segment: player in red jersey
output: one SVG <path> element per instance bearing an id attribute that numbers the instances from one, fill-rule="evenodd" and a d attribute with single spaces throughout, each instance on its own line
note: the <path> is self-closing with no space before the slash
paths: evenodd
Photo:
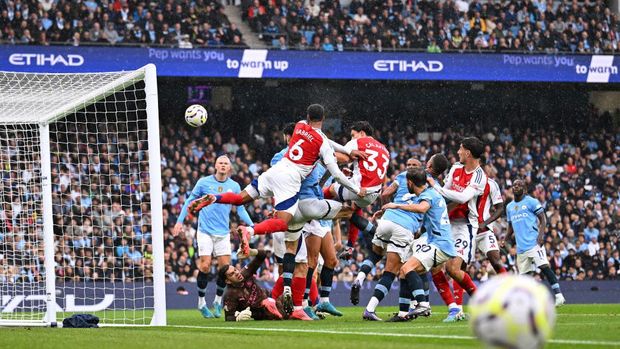
<path id="1" fill-rule="evenodd" d="M 504 214 L 504 203 L 500 187 L 496 181 L 488 175 L 495 175 L 496 169 L 487 166 L 486 171 L 488 178 L 488 182 L 485 188 L 485 194 L 488 193 L 488 197 L 479 201 L 479 226 L 478 233 L 476 237 L 476 246 L 479 251 L 488 258 L 496 273 L 506 273 L 506 270 L 502 264 L 499 249 L 499 244 L 496 235 L 499 231 L 499 227 L 495 222 Z"/>
<path id="2" fill-rule="evenodd" d="M 295 255 L 298 239 L 302 231 L 288 232 L 288 226 L 298 208 L 298 195 L 302 182 L 312 171 L 320 159 L 335 180 L 348 190 L 362 198 L 366 195 L 366 189 L 350 181 L 340 170 L 337 164 L 332 143 L 323 133 L 321 129 L 325 115 L 324 107 L 315 103 L 307 108 L 307 119 L 296 124 L 284 158 L 258 177 L 240 193 L 225 193 L 218 195 L 209 194 L 192 202 L 189 207 L 190 212 L 196 212 L 214 202 L 227 204 L 242 205 L 250 202 L 259 197 L 265 198 L 273 196 L 276 213 L 274 217 L 256 224 L 252 227 L 239 226 L 238 231 L 245 247 L 243 253 L 248 254 L 250 235 L 255 234 L 259 235 L 285 231 L 287 235 L 296 234 L 296 238 L 285 238 L 292 243 L 286 245 L 287 250 L 283 259 L 284 297 L 284 305 L 288 313 L 293 311 L 292 293 L 291 289 L 293 272 L 295 267 Z M 367 158 L 366 154 L 356 150 L 346 151 L 347 156 Z"/>
<path id="3" fill-rule="evenodd" d="M 338 168 L 331 143 L 321 130 L 324 117 L 324 109 L 321 105 L 313 104 L 308 107 L 306 120 L 297 123 L 289 143 L 288 151 L 283 159 L 257 178 L 239 194 L 231 193 L 226 193 L 219 195 L 208 195 L 194 201 L 189 208 L 193 213 L 214 202 L 237 205 L 242 205 L 250 202 L 259 197 L 273 197 L 275 202 L 276 217 L 269 219 L 257 224 L 253 227 L 239 227 L 242 238 L 247 239 L 250 234 L 262 235 L 287 230 L 287 224 L 291 221 L 298 205 L 297 194 L 303 179 L 309 175 L 318 161 L 322 160 L 328 170 L 336 180 L 348 190 L 362 198 L 366 195 L 366 188 L 361 188 L 356 184 L 351 182 Z M 346 155 L 368 157 L 359 151 L 349 151 Z"/>
<path id="4" fill-rule="evenodd" d="M 446 268 L 451 275 L 461 276 L 462 280 L 455 280 L 458 285 L 455 289 L 455 294 L 461 292 L 461 285 L 470 295 L 475 292 L 476 287 L 471 278 L 466 272 L 460 273 L 459 271 L 472 261 L 472 256 L 475 249 L 475 238 L 479 225 L 478 200 L 484 193 L 484 189 L 487 183 L 487 177 L 480 165 L 480 157 L 484 150 L 484 144 L 478 139 L 474 137 L 467 137 L 462 140 L 458 151 L 459 163 L 454 164 L 445 180 L 443 187 L 432 178 L 428 178 L 428 182 L 432 186 L 449 201 L 457 205 L 449 211 L 449 215 L 457 256 L 446 263 Z M 433 280 L 442 298 L 449 308 L 449 316 L 443 321 L 450 322 L 457 321 L 465 318 L 461 307 L 457 305 L 449 287 L 448 282 L 443 271 L 433 273 Z"/>
<path id="5" fill-rule="evenodd" d="M 355 214 L 362 215 L 361 209 L 371 205 L 380 195 L 381 190 L 390 160 L 390 154 L 384 145 L 372 137 L 374 131 L 371 125 L 365 121 L 356 121 L 351 127 L 351 140 L 342 149 L 336 148 L 336 150 L 346 154 L 357 151 L 367 154 L 367 159 L 358 158 L 354 163 L 353 181 L 367 190 L 366 195 L 361 197 L 338 183 L 333 184 L 324 190 L 324 195 L 326 199 L 336 198 L 341 201 L 353 201 L 357 209 Z M 351 249 L 354 245 L 357 239 L 359 232 L 358 228 L 351 224 L 348 236 L 348 248 Z"/>

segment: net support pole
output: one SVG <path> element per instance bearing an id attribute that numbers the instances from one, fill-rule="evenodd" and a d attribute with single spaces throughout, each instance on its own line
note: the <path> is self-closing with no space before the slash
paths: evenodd
<path id="1" fill-rule="evenodd" d="M 51 165 L 50 136 L 48 123 L 43 123 L 39 125 L 40 143 L 42 194 L 43 234 L 44 246 L 44 261 L 46 289 L 46 312 L 44 321 L 51 326 L 56 326 L 56 314 L 57 310 L 56 295 L 56 282 L 54 253 L 55 249 L 54 244 L 54 238 L 53 219 Z"/>
<path id="2" fill-rule="evenodd" d="M 151 323 L 152 326 L 165 326 L 167 322 L 166 313 L 165 277 L 164 254 L 164 246 L 162 204 L 161 169 L 159 125 L 158 104 L 156 69 L 155 65 L 151 64 L 144 67 L 145 71 L 145 84 L 148 138 L 149 162 L 149 169 L 152 235 L 153 259 L 153 272 L 154 312 Z"/>

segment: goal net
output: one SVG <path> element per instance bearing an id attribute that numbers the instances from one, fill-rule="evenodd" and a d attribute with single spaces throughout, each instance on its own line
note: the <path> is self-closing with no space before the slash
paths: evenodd
<path id="1" fill-rule="evenodd" d="M 99 317 L 101 325 L 165 325 L 165 294 L 157 92 L 155 66 L 149 65 L 136 71 L 126 72 L 81 74 L 44 74 L 0 72 L 0 238 L 0 326 L 53 326 L 74 313 L 90 313 Z"/>

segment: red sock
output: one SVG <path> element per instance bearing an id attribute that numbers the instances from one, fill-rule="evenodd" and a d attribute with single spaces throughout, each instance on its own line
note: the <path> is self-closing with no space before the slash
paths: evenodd
<path id="1" fill-rule="evenodd" d="M 240 194 L 227 192 L 227 193 L 220 194 L 216 195 L 216 202 L 224 204 L 241 205 L 243 204 L 243 198 Z"/>
<path id="2" fill-rule="evenodd" d="M 310 300 L 311 304 L 318 304 L 319 293 L 316 281 L 313 278 L 311 285 L 309 297 L 309 302 Z"/>
<path id="3" fill-rule="evenodd" d="M 454 298 L 450 289 L 450 287 L 443 271 L 439 271 L 438 273 L 432 275 L 433 281 L 441 297 L 446 305 L 449 305 L 455 302 Z"/>
<path id="4" fill-rule="evenodd" d="M 253 229 L 255 235 L 263 235 L 272 233 L 276 232 L 287 231 L 288 227 L 287 223 L 283 220 L 279 218 L 271 218 L 254 225 Z"/>
<path id="5" fill-rule="evenodd" d="M 349 223 L 348 240 L 348 246 L 353 247 L 354 247 L 359 235 L 359 228 L 356 227 L 350 219 Z M 355 215 L 362 216 L 363 214 L 362 210 L 363 209 L 359 208 L 354 211 Z"/>
<path id="6" fill-rule="evenodd" d="M 305 289 L 306 282 L 306 278 L 304 277 L 294 277 L 292 281 L 291 289 L 292 291 L 293 305 L 296 306 L 301 306 L 303 301 Z"/>
<path id="7" fill-rule="evenodd" d="M 468 273 L 464 272 L 463 273 L 463 277 L 459 284 L 470 296 L 477 290 L 476 286 Z"/>
<path id="8" fill-rule="evenodd" d="M 277 299 L 278 298 L 282 295 L 283 291 L 283 277 L 280 276 L 277 280 L 272 290 L 271 296 L 273 299 Z"/>
<path id="9" fill-rule="evenodd" d="M 462 287 L 460 286 L 458 282 L 456 282 L 453 278 L 452 283 L 452 284 L 454 296 L 455 301 L 457 305 L 462 305 L 463 303 L 463 295 L 464 291 Z"/>
<path id="10" fill-rule="evenodd" d="M 323 191 L 324 199 L 333 199 L 333 195 L 331 193 L 331 186 L 330 186 L 323 188 Z"/>

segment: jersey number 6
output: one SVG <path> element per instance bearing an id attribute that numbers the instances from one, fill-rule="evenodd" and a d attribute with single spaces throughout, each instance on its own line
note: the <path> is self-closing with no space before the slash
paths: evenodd
<path id="1" fill-rule="evenodd" d="M 296 161 L 300 160 L 303 156 L 303 149 L 301 148 L 301 144 L 306 140 L 302 139 L 301 139 L 291 146 L 288 153 L 291 160 Z"/>

